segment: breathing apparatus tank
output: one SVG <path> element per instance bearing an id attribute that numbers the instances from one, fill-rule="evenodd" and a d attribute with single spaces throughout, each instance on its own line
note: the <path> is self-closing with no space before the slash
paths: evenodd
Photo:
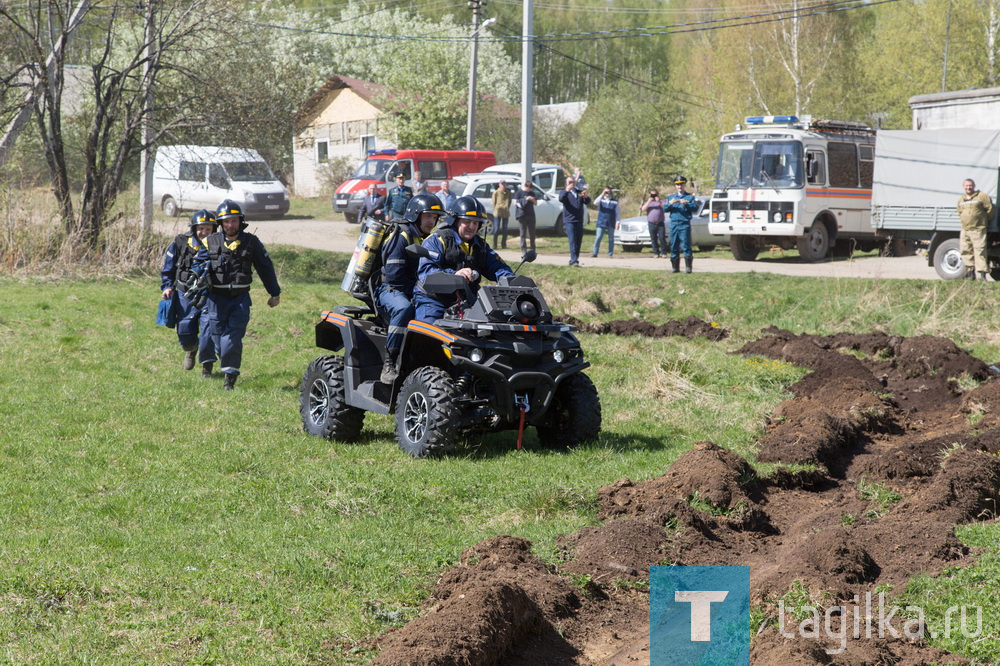
<path id="1" fill-rule="evenodd" d="M 354 295 L 366 292 L 365 285 L 380 254 L 381 247 L 389 230 L 389 224 L 367 217 L 362 226 L 362 230 L 341 284 L 341 289 Z"/>

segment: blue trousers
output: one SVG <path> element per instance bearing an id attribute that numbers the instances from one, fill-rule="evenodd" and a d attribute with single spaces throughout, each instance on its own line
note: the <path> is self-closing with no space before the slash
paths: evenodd
<path id="1" fill-rule="evenodd" d="M 251 299 L 249 292 L 233 297 L 214 293 L 209 293 L 206 307 L 209 316 L 211 331 L 215 346 L 220 355 L 222 373 L 239 375 L 243 348 L 243 340 L 250 317 Z"/>
<path id="2" fill-rule="evenodd" d="M 570 257 L 569 261 L 570 265 L 578 263 L 580 250 L 582 241 L 582 222 L 566 222 L 564 219 L 564 229 L 569 242 L 569 249 Z"/>
<path id="3" fill-rule="evenodd" d="M 396 290 L 383 283 L 376 290 L 375 299 L 379 307 L 388 317 L 388 330 L 385 349 L 398 351 L 401 347 L 407 324 L 414 318 L 415 309 L 411 300 L 401 291 Z"/>
<path id="4" fill-rule="evenodd" d="M 607 228 L 598 226 L 596 228 L 596 235 L 592 253 L 595 257 L 598 254 L 601 244 L 603 238 L 606 232 L 608 239 L 608 255 L 609 257 L 613 256 L 614 248 L 615 227 L 611 226 Z"/>
<path id="5" fill-rule="evenodd" d="M 492 248 L 506 248 L 506 242 L 507 238 L 509 217 L 494 217 L 493 238 Z M 501 245 L 497 245 L 498 233 L 500 234 L 501 240 Z"/>
<path id="6" fill-rule="evenodd" d="M 648 228 L 651 240 L 652 249 L 653 255 L 665 255 L 667 252 L 666 232 L 664 224 L 648 224 Z"/>
<path id="7" fill-rule="evenodd" d="M 678 259 L 681 253 L 687 258 L 692 258 L 691 239 L 691 226 L 689 221 L 672 221 L 670 224 L 670 243 L 671 259 Z"/>
<path id="8" fill-rule="evenodd" d="M 180 292 L 176 291 L 178 317 L 177 332 L 179 343 L 184 349 L 197 344 L 199 351 L 199 363 L 208 363 L 217 361 L 216 347 L 212 338 L 207 305 L 199 310 L 194 308 L 186 296 Z"/>
<path id="9" fill-rule="evenodd" d="M 433 323 L 444 316 L 446 305 L 434 298 L 416 289 L 414 293 L 413 303 L 415 308 L 415 314 L 414 318 L 419 321 L 427 323 Z"/>

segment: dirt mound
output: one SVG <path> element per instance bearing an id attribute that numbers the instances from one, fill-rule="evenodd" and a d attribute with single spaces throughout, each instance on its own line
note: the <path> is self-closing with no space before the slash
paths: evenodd
<path id="1" fill-rule="evenodd" d="M 575 326 L 584 332 L 605 335 L 632 336 L 640 336 L 657 338 L 672 336 L 680 336 L 688 338 L 703 337 L 716 341 L 726 338 L 729 334 L 728 330 L 721 328 L 718 324 L 705 322 L 694 316 L 690 316 L 682 321 L 674 320 L 658 325 L 642 320 L 615 320 L 607 322 L 587 322 L 568 314 L 556 318 L 562 322 Z"/>
<path id="2" fill-rule="evenodd" d="M 778 464 L 768 478 L 759 478 L 747 460 L 710 442 L 699 442 L 659 477 L 641 482 L 624 479 L 597 491 L 600 524 L 559 538 L 562 560 L 555 571 L 530 552 L 531 543 L 515 537 L 495 537 L 465 551 L 460 565 L 444 573 L 421 617 L 382 638 L 378 664 L 622 664 L 649 659 L 648 568 L 659 564 L 752 566 L 752 594 L 770 610 L 794 590 L 822 611 L 840 604 L 839 622 L 865 624 L 855 601 L 882 584 L 900 589 L 916 573 L 932 573 L 968 561 L 968 550 L 955 536 L 954 524 L 994 518 L 1000 497 L 1000 421 L 993 421 L 994 406 L 1000 407 L 1000 383 L 985 365 L 947 340 L 929 336 L 908 339 L 879 333 L 808 336 L 773 328 L 739 351 L 793 362 L 813 371 L 792 387 L 793 397 L 776 408 L 759 443 L 759 461 Z M 843 643 L 808 635 L 810 622 L 787 618 L 783 627 L 773 619 L 755 636 L 748 664 L 881 664 L 968 663 L 919 640 L 848 634 Z M 642 332 L 641 322 L 626 322 Z"/>

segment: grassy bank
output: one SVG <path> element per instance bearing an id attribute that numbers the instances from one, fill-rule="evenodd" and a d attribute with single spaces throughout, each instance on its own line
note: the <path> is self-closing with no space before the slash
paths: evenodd
<path id="1" fill-rule="evenodd" d="M 565 454 L 539 450 L 531 432 L 526 451 L 515 451 L 511 434 L 473 438 L 446 460 L 413 461 L 396 448 L 390 418 L 367 415 L 361 443 L 334 444 L 302 434 L 297 408 L 300 375 L 314 356 L 313 326 L 321 309 L 351 301 L 337 288 L 347 257 L 271 247 L 285 290 L 280 308 L 267 309 L 258 284 L 240 383 L 232 393 L 181 368 L 182 354 L 172 331 L 154 326 L 158 276 L 136 274 L 125 280 L 0 280 L 0 350 L 5 363 L 0 388 L 0 563 L 0 659 L 20 663 L 244 663 L 367 662 L 369 638 L 416 615 L 429 583 L 469 545 L 502 532 L 525 536 L 548 558 L 555 552 L 555 537 L 593 522 L 595 489 L 625 476 L 639 480 L 659 475 L 695 441 L 707 439 L 749 456 L 767 415 L 803 371 L 788 365 L 730 354 L 769 325 L 812 334 L 879 329 L 905 335 L 943 334 L 990 363 L 1000 358 L 1000 334 L 993 329 L 994 289 L 965 283 L 807 279 L 759 274 L 667 276 L 661 272 L 529 266 L 555 310 L 589 319 L 643 318 L 656 323 L 695 315 L 733 331 L 726 341 L 582 336 L 603 404 L 604 430 L 600 440 Z M 982 575 L 998 579 L 993 557 Z M 993 553 L 996 540 L 976 535 Z"/>

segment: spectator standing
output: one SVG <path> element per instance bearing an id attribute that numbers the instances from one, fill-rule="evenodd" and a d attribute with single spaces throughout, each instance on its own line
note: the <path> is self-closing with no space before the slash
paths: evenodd
<path id="1" fill-rule="evenodd" d="M 501 239 L 500 248 L 506 249 L 507 231 L 508 224 L 512 199 L 512 193 L 507 187 L 506 181 L 501 180 L 492 195 L 492 202 L 494 222 L 493 231 L 493 248 L 497 247 L 498 232 Z"/>
<path id="2" fill-rule="evenodd" d="M 389 190 L 386 199 L 384 211 L 387 219 L 390 220 L 404 216 L 409 201 L 414 195 L 413 189 L 405 185 L 405 176 L 401 173 L 397 173 L 395 177 L 396 186 Z"/>
<path id="3" fill-rule="evenodd" d="M 368 188 L 368 193 L 363 202 L 359 214 L 358 221 L 363 222 L 367 217 L 371 217 L 379 221 L 385 222 L 385 207 L 386 197 L 378 193 L 376 184 L 371 184 Z"/>
<path id="4" fill-rule="evenodd" d="M 587 183 L 581 169 L 578 167 L 574 169 L 574 178 L 576 182 L 576 190 L 580 192 L 587 190 Z"/>
<path id="5" fill-rule="evenodd" d="M 452 208 L 457 198 L 454 194 L 450 192 L 450 186 L 448 180 L 443 181 L 437 196 L 444 207 L 444 211 L 451 211 Z"/>
<path id="6" fill-rule="evenodd" d="M 413 190 L 415 194 L 424 193 L 428 192 L 426 180 L 423 179 L 420 171 L 414 171 L 414 183 Z"/>
<path id="7" fill-rule="evenodd" d="M 535 226 L 536 222 L 535 211 L 536 198 L 533 192 L 533 183 L 527 180 L 513 197 L 515 216 L 520 225 L 520 250 L 522 254 L 527 251 L 529 243 L 531 250 L 535 250 Z"/>
<path id="8" fill-rule="evenodd" d="M 597 258 L 603 236 L 607 233 L 608 239 L 608 257 L 613 257 L 615 232 L 620 226 L 620 207 L 617 201 L 612 198 L 612 191 L 609 187 L 605 187 L 600 198 L 596 202 L 597 211 L 596 234 L 592 255 Z"/>
<path id="9" fill-rule="evenodd" d="M 569 243 L 569 266 L 579 266 L 579 254 L 582 241 L 583 221 L 586 207 L 591 201 L 586 190 L 576 190 L 576 178 L 568 178 L 564 190 L 559 196 L 559 200 L 563 205 L 563 227 Z"/>
<path id="10" fill-rule="evenodd" d="M 207 307 L 215 349 L 219 351 L 221 368 L 225 376 L 224 390 L 232 390 L 240 373 L 243 345 L 242 341 L 250 318 L 252 271 L 256 271 L 270 296 L 266 304 L 272 308 L 279 305 L 281 291 L 271 259 L 260 240 L 254 235 L 245 232 L 247 225 L 239 204 L 226 199 L 217 207 L 216 218 L 222 226 L 222 231 L 208 235 L 193 264 L 196 270 L 206 266 L 211 287 L 207 297 Z"/>
<path id="11" fill-rule="evenodd" d="M 669 212 L 670 220 L 670 257 L 673 273 L 679 273 L 680 255 L 683 254 L 685 262 L 685 273 L 691 273 L 693 259 L 691 245 L 691 219 L 698 206 L 696 199 L 692 194 L 686 192 L 684 187 L 688 181 L 684 176 L 679 175 L 674 179 L 675 191 L 668 199 L 665 211 Z"/>
<path id="12" fill-rule="evenodd" d="M 183 365 L 184 370 L 193 370 L 197 355 L 202 367 L 202 377 L 211 377 L 213 365 L 217 359 L 216 349 L 212 339 L 207 307 L 195 307 L 185 294 L 192 283 L 192 264 L 205 239 L 215 231 L 217 223 L 214 213 L 203 209 L 193 214 L 190 221 L 190 232 L 176 236 L 166 251 L 161 276 L 161 295 L 163 300 L 174 299 L 178 315 L 176 330 L 179 342 L 185 354 Z"/>
<path id="13" fill-rule="evenodd" d="M 659 258 L 666 256 L 667 249 L 665 227 L 665 217 L 662 202 L 656 189 L 650 189 L 649 197 L 641 206 L 640 211 L 646 214 L 648 228 L 651 240 L 653 256 Z"/>
<path id="14" fill-rule="evenodd" d="M 960 242 L 962 260 L 966 268 L 966 278 L 975 279 L 977 271 L 981 280 L 986 281 L 989 270 L 986 253 L 986 239 L 988 225 L 994 214 L 993 202 L 986 193 L 976 190 L 975 182 L 971 179 L 966 179 L 963 184 L 964 194 L 958 199 L 957 208 L 961 223 Z"/>

